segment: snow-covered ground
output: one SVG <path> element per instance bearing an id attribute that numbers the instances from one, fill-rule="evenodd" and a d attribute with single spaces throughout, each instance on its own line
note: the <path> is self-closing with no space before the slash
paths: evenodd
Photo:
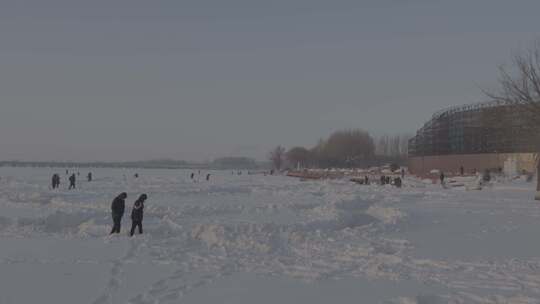
<path id="1" fill-rule="evenodd" d="M 481 191 L 466 191 L 465 187 L 448 189 L 407 178 L 402 189 L 385 186 L 361 186 L 345 181 L 302 181 L 280 176 L 239 176 L 226 172 L 213 172 L 210 182 L 205 181 L 203 171 L 199 182 L 191 181 L 187 170 L 138 170 L 139 179 L 133 178 L 134 170 L 94 169 L 94 182 L 83 181 L 87 171 L 82 169 L 78 190 L 65 191 L 67 178 L 62 169 L 0 168 L 0 303 L 86 303 L 93 304 L 116 303 L 311 303 L 386 303 L 409 304 L 470 303 L 540 303 L 540 206 L 533 199 L 533 184 L 522 181 L 499 182 Z M 129 214 L 133 202 L 140 193 L 148 193 L 144 224 L 145 234 L 128 238 Z M 110 204 L 115 196 L 125 190 L 129 195 L 121 235 L 108 236 L 111 227 Z M 55 171 L 62 175 L 61 190 L 49 190 L 50 177 Z"/>

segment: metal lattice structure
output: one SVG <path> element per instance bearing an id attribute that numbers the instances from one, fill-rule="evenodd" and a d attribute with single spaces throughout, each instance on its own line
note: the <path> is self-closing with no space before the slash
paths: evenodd
<path id="1" fill-rule="evenodd" d="M 528 122 L 529 114 L 525 108 L 519 105 L 492 101 L 488 102 L 452 107 L 438 111 L 432 117 L 423 127 L 418 130 L 416 136 L 409 141 L 409 156 L 413 157 L 418 156 L 491 153 L 531 153 L 537 151 L 536 137 L 538 132 Z"/>

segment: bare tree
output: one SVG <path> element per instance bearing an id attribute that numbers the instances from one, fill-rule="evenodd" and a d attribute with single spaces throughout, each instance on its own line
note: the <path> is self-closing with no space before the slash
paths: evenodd
<path id="1" fill-rule="evenodd" d="M 299 165 L 303 167 L 307 165 L 310 160 L 311 156 L 311 154 L 309 150 L 303 147 L 294 147 L 287 151 L 286 155 L 285 155 L 287 160 L 291 166 L 294 166 Z"/>
<path id="2" fill-rule="evenodd" d="M 395 157 L 399 157 L 400 155 L 400 135 L 396 135 L 393 137 L 391 137 L 390 142 L 390 156 Z"/>
<path id="3" fill-rule="evenodd" d="M 408 150 L 408 140 L 414 136 L 407 134 L 398 134 L 393 136 L 385 135 L 378 138 L 376 145 L 376 155 L 381 156 L 398 158 L 402 158 L 407 156 Z"/>
<path id="4" fill-rule="evenodd" d="M 378 139 L 376 147 L 376 154 L 379 155 L 384 156 L 388 156 L 389 152 L 389 148 L 388 147 L 389 143 L 389 139 L 387 135 L 383 135 Z"/>
<path id="5" fill-rule="evenodd" d="M 400 138 L 400 154 L 402 157 L 406 157 L 408 154 L 408 148 L 409 140 L 414 136 L 410 134 L 402 134 Z"/>
<path id="6" fill-rule="evenodd" d="M 500 67 L 499 90 L 495 92 L 483 91 L 488 97 L 504 105 L 512 105 L 518 107 L 525 116 L 524 121 L 527 125 L 535 130 L 540 131 L 540 40 L 533 47 L 526 51 L 515 55 L 512 62 L 512 68 L 510 70 L 503 66 Z M 536 199 L 540 200 L 540 169 L 540 162 L 538 156 L 540 152 L 539 137 L 535 139 L 536 152 L 537 180 L 537 192 Z"/>
<path id="7" fill-rule="evenodd" d="M 273 165 L 275 169 L 280 170 L 281 170 L 284 161 L 285 155 L 285 148 L 280 145 L 279 145 L 271 151 L 269 155 L 269 158 Z"/>
<path id="8" fill-rule="evenodd" d="M 322 152 L 322 156 L 327 166 L 332 166 L 355 167 L 363 164 L 372 159 L 375 153 L 375 146 L 372 138 L 369 133 L 360 129 L 355 129 L 351 130 L 343 130 L 334 132 L 325 143 Z"/>

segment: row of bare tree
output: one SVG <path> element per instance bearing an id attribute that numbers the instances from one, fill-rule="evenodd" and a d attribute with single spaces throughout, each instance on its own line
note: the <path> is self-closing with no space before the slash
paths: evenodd
<path id="1" fill-rule="evenodd" d="M 376 155 L 381 156 L 391 157 L 398 158 L 406 158 L 408 153 L 408 142 L 413 136 L 409 134 L 400 134 L 396 135 L 384 135 L 378 138 L 377 137 L 375 151 Z"/>
<path id="2" fill-rule="evenodd" d="M 409 137 L 405 135 L 390 136 L 386 135 L 380 138 L 376 143 L 369 133 L 360 129 L 354 129 L 350 130 L 340 130 L 330 135 L 328 139 L 321 139 L 313 148 L 307 148 L 299 146 L 287 150 L 281 146 L 274 148 L 270 153 L 269 158 L 275 168 L 279 170 L 285 166 L 294 167 L 310 167 L 323 168 L 336 167 L 345 168 L 364 167 L 375 164 L 379 160 L 383 159 L 387 160 L 390 159 L 405 158 L 407 151 L 407 142 Z"/>

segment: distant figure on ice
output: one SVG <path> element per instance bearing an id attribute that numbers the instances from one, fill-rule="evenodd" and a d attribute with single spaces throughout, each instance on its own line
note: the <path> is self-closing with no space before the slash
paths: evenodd
<path id="1" fill-rule="evenodd" d="M 211 174 L 207 174 L 206 177 L 206 181 L 209 181 L 210 179 Z"/>
<path id="2" fill-rule="evenodd" d="M 191 173 L 190 178 L 192 181 L 194 179 L 195 173 Z"/>
<path id="3" fill-rule="evenodd" d="M 365 185 L 369 185 L 369 177 L 367 175 L 364 177 L 364 181 Z"/>
<path id="4" fill-rule="evenodd" d="M 134 175 L 135 178 L 138 178 L 139 176 L 138 172 L 137 174 L 136 172 Z"/>
<path id="5" fill-rule="evenodd" d="M 80 176 L 80 172 L 78 170 L 77 175 L 78 176 Z"/>
<path id="6" fill-rule="evenodd" d="M 402 186 L 402 181 L 400 177 L 398 177 L 394 179 L 394 184 L 397 188 L 401 188 Z"/>
<path id="7" fill-rule="evenodd" d="M 88 182 L 91 182 L 92 180 L 92 174 L 90 171 L 87 176 Z"/>
<path id="8" fill-rule="evenodd" d="M 486 169 L 483 175 L 483 181 L 486 182 L 490 182 L 491 178 L 491 174 L 489 169 Z"/>
<path id="9" fill-rule="evenodd" d="M 69 190 L 77 188 L 76 187 L 76 177 L 74 172 L 69 178 L 70 185 L 69 186 Z"/>
<path id="10" fill-rule="evenodd" d="M 383 174 L 380 179 L 380 181 L 381 185 L 385 185 L 386 181 L 386 178 Z"/>
<path id="11" fill-rule="evenodd" d="M 440 176 L 440 182 L 443 187 L 444 187 L 444 184 L 445 176 L 443 171 L 441 171 Z"/>
<path id="12" fill-rule="evenodd" d="M 405 175 L 405 170 L 403 167 L 401 170 L 401 179 L 404 179 Z"/>
<path id="13" fill-rule="evenodd" d="M 464 174 L 464 168 L 462 165 L 460 168 L 460 175 L 463 176 Z"/>
<path id="14" fill-rule="evenodd" d="M 125 208 L 125 200 L 127 197 L 127 193 L 123 192 L 114 199 L 111 205 L 112 216 L 113 222 L 113 227 L 110 234 L 116 233 L 120 233 L 121 225 L 121 220 L 123 216 Z"/>
<path id="15" fill-rule="evenodd" d="M 70 174 L 69 173 L 68 169 L 66 169 L 66 175 Z"/>
<path id="16" fill-rule="evenodd" d="M 137 226 L 139 229 L 139 234 L 143 234 L 142 224 L 144 207 L 144 203 L 147 199 L 147 195 L 146 194 L 142 194 L 135 202 L 133 206 L 132 213 L 131 212 L 132 225 L 130 233 L 130 236 L 133 236 L 136 228 Z"/>

